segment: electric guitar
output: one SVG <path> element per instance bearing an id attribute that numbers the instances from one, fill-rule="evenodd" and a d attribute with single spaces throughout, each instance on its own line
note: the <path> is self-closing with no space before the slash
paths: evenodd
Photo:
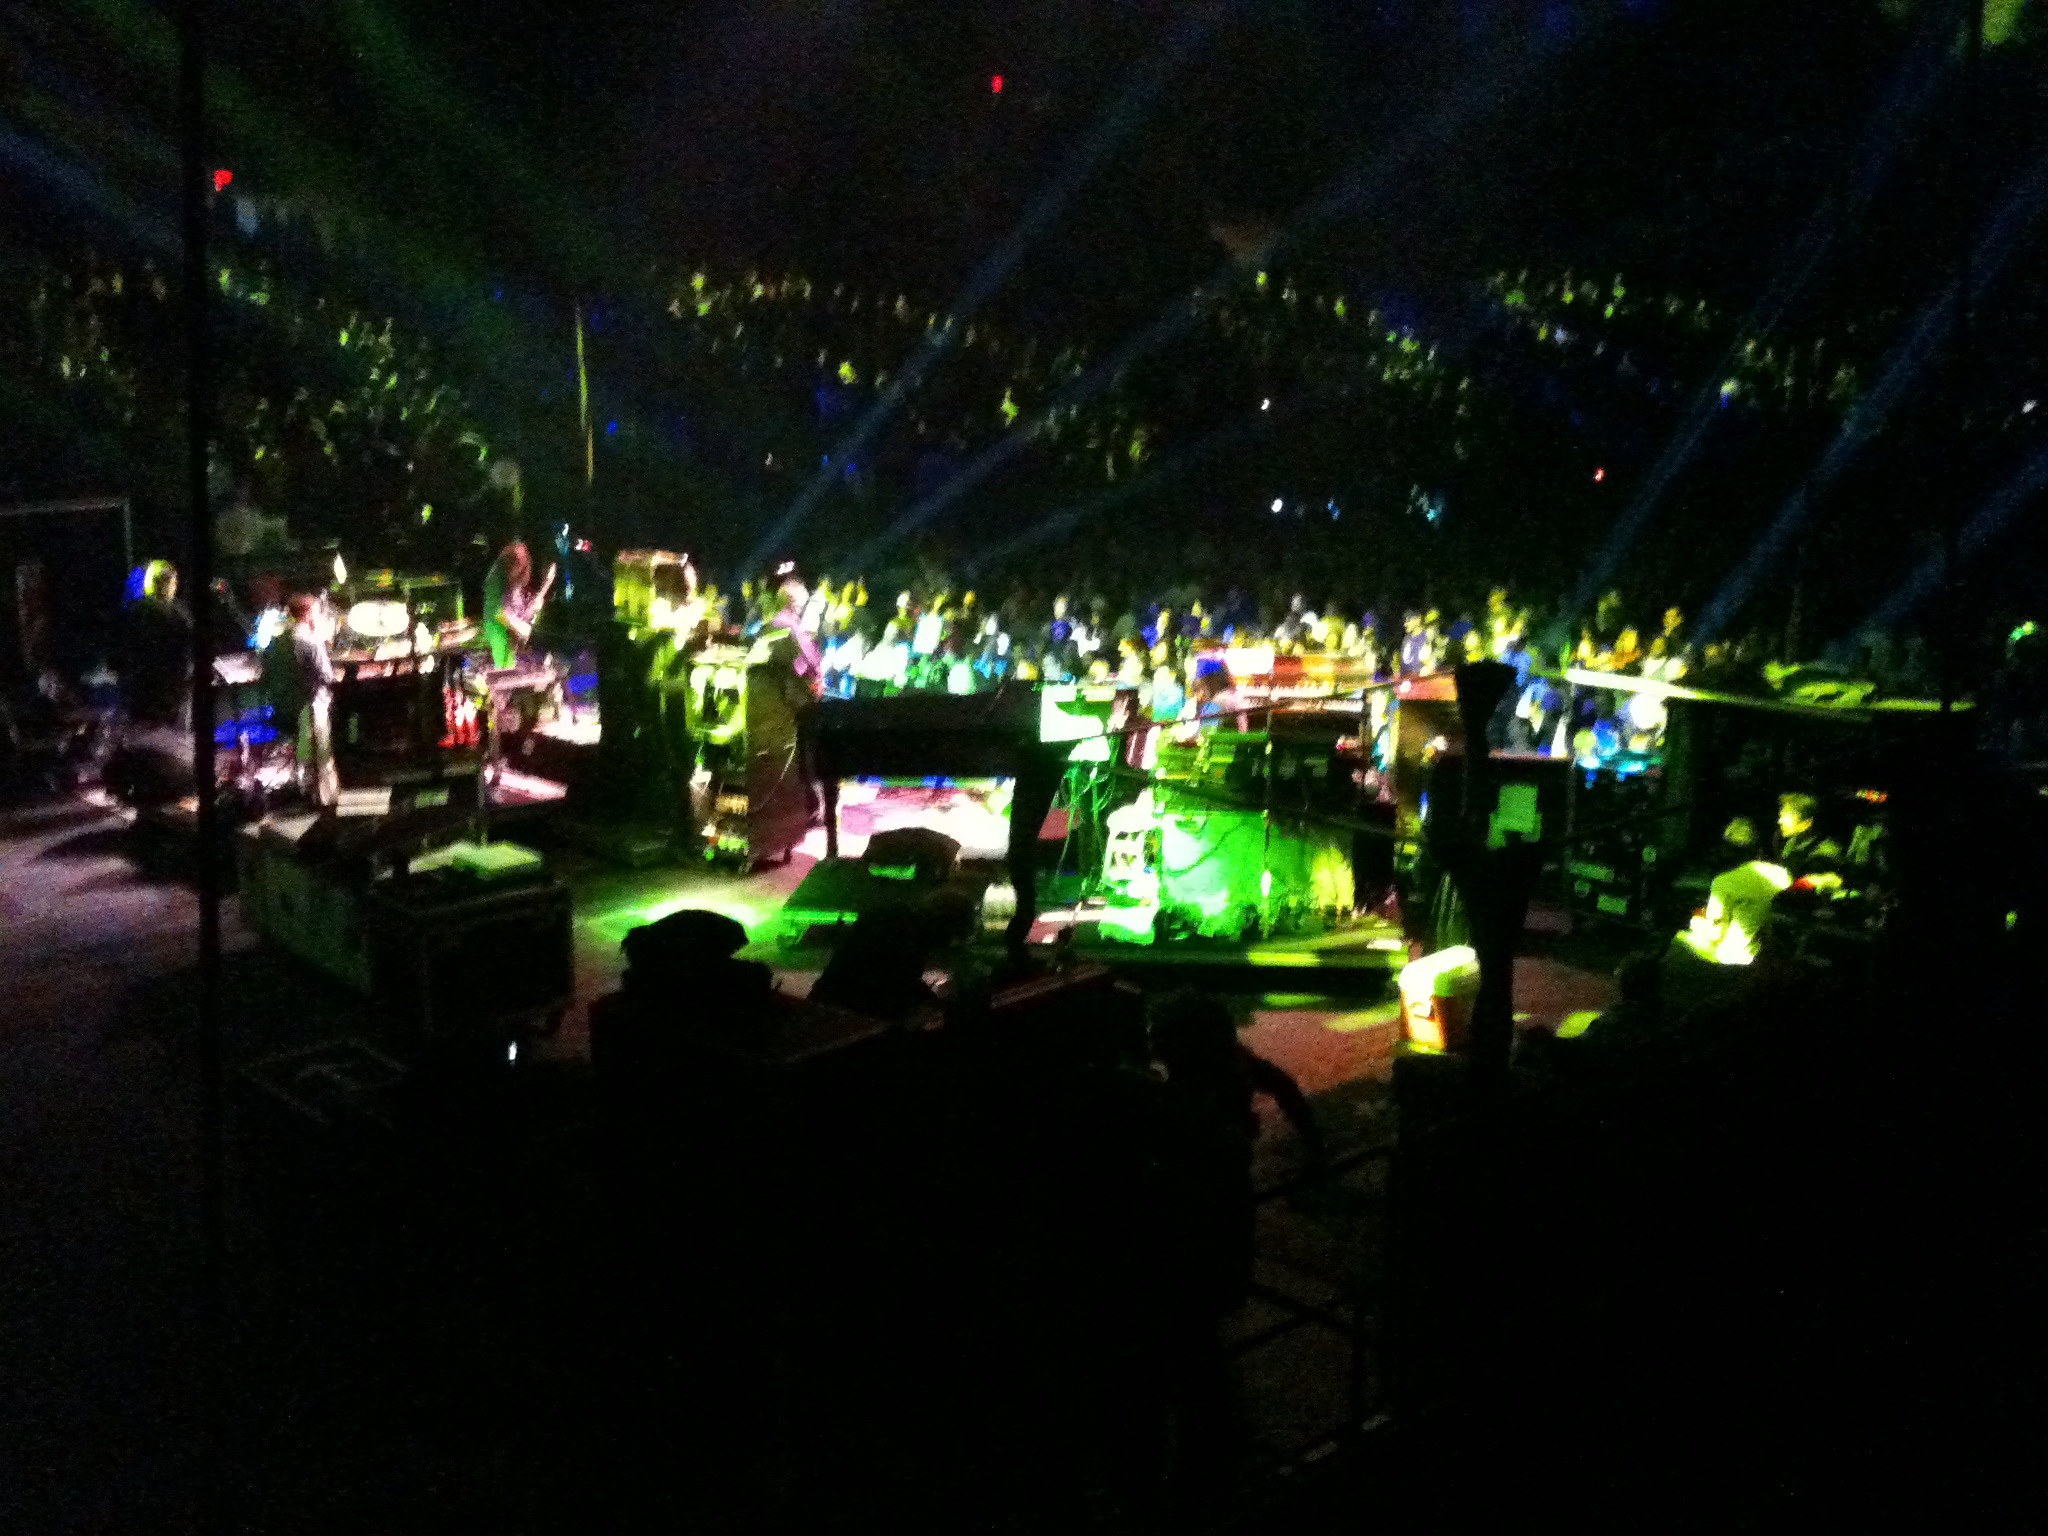
<path id="1" fill-rule="evenodd" d="M 505 610 L 508 626 L 522 643 L 530 638 L 532 630 L 558 572 L 558 566 L 551 564 L 538 591 L 529 597 L 506 601 Z"/>

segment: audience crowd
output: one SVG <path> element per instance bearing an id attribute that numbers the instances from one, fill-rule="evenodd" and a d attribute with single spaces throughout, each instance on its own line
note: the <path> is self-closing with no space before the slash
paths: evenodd
<path id="1" fill-rule="evenodd" d="M 1198 696 L 1262 665 L 1264 656 L 1343 658 L 1350 677 L 1383 680 L 1421 676 L 1482 659 L 1504 662 L 1518 673 L 1511 717 L 1504 709 L 1498 745 L 1602 758 L 1655 749 L 1666 715 L 1658 691 L 1614 690 L 1567 728 L 1565 671 L 1573 669 L 1660 681 L 1763 686 L 1768 649 L 1759 634 L 1694 646 L 1683 610 L 1672 604 L 1653 609 L 1654 623 L 1637 623 L 1618 591 L 1608 591 L 1574 637 L 1498 584 L 1476 602 L 1377 608 L 1360 599 L 1234 586 L 1218 593 L 1187 584 L 1144 589 L 1092 582 L 1046 594 L 1018 582 L 989 595 L 940 577 L 877 593 L 865 578 L 826 575 L 810 588 L 787 576 L 744 580 L 735 595 L 707 586 L 701 595 L 712 628 L 745 636 L 797 623 L 814 642 L 820 688 L 831 697 L 874 697 L 912 690 L 973 694 L 1012 680 L 1136 687 L 1152 720 L 1180 719 Z"/>

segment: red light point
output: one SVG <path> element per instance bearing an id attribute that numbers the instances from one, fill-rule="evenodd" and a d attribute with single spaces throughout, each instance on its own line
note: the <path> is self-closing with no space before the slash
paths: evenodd
<path id="1" fill-rule="evenodd" d="M 1596 483 L 1604 480 L 1606 471 L 1603 466 L 1595 469 L 1593 474 L 1593 478 Z"/>
<path id="2" fill-rule="evenodd" d="M 220 168 L 213 171 L 212 176 L 212 186 L 216 193 L 224 190 L 234 181 L 234 174 L 230 169 Z"/>
<path id="3" fill-rule="evenodd" d="M 1001 94 L 1005 86 L 1005 77 L 998 72 L 990 77 L 990 90 L 992 94 Z"/>

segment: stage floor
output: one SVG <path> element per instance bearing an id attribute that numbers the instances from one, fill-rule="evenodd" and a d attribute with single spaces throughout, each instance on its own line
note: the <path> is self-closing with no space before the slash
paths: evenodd
<path id="1" fill-rule="evenodd" d="M 1398 1021 L 1391 973 L 1406 956 L 1368 948 L 1353 968 L 1329 963 L 1331 952 L 1385 942 L 1380 928 L 1266 946 L 1092 944 L 1076 956 L 1117 966 L 1142 986 L 1193 984 L 1227 997 L 1244 1012 L 1247 1043 L 1288 1070 L 1312 1094 L 1339 1091 L 1350 1085 L 1381 1087 L 1389 1080 Z M 783 991 L 805 994 L 830 955 L 823 947 L 790 948 L 779 941 L 779 910 L 816 861 L 800 849 L 788 864 L 743 875 L 700 865 L 632 871 L 604 865 L 579 854 L 554 855 L 576 893 L 578 1000 L 586 1002 L 615 988 L 624 966 L 619 946 L 631 928 L 689 907 L 718 911 L 740 922 L 750 933 L 749 956 L 770 964 Z M 1616 996 L 1610 975 L 1533 952 L 1517 959 L 1514 1005 L 1524 1024 L 1551 1028 L 1574 1011 L 1603 1008 Z M 552 1049 L 583 1052 L 580 1009 Z M 1540 948 L 1548 914 L 1532 918 L 1532 948 Z M 1048 939 L 1056 927 L 1057 911 L 1041 927 Z"/>

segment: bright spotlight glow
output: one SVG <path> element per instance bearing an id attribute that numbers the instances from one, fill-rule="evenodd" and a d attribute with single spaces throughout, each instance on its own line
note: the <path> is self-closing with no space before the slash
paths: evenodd
<path id="1" fill-rule="evenodd" d="M 1592 478 L 1596 483 L 1604 481 L 1605 475 L 1605 471 L 1604 467 L 1596 467 Z"/>
<path id="2" fill-rule="evenodd" d="M 1263 398 L 1260 407 L 1261 411 L 1269 411 L 1271 407 L 1271 402 L 1270 398 Z"/>
<path id="3" fill-rule="evenodd" d="M 1275 514 L 1280 513 L 1283 509 L 1283 498 L 1275 497 L 1270 504 L 1270 510 Z"/>

